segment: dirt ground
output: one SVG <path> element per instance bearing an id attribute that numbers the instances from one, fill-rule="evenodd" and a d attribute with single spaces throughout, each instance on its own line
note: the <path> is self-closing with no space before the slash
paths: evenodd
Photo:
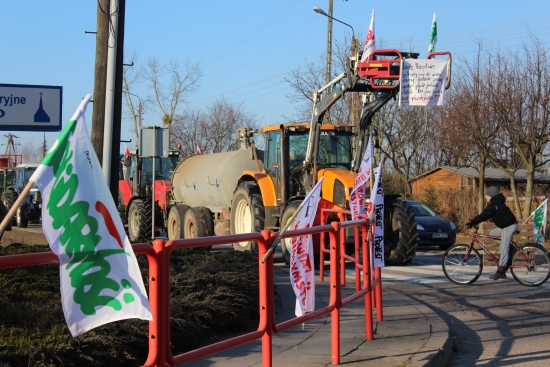
<path id="1" fill-rule="evenodd" d="M 11 231 L 6 231 L 4 232 L 0 241 L 0 245 L 5 247 L 14 243 L 20 243 L 30 245 L 35 245 L 39 244 L 48 245 L 45 235 L 41 232 L 31 231 L 13 228 Z"/>

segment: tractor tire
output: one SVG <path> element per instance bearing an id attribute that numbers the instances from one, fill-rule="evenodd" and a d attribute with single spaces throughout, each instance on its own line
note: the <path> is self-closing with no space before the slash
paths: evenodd
<path id="1" fill-rule="evenodd" d="M 213 224 L 212 215 L 209 209 L 202 207 L 192 207 L 186 211 L 184 218 L 184 238 L 197 238 L 202 237 L 213 236 Z"/>
<path id="2" fill-rule="evenodd" d="M 384 218 L 385 224 L 384 249 L 385 265 L 404 266 L 410 263 L 415 253 L 415 249 L 417 245 L 418 232 L 417 231 L 417 223 L 411 208 L 409 205 L 400 200 L 391 200 L 385 204 L 385 209 Z"/>
<path id="3" fill-rule="evenodd" d="M 280 226 L 281 230 L 285 227 L 291 218 L 298 209 L 302 201 L 293 201 L 288 204 L 284 210 L 281 220 Z M 282 251 L 284 261 L 286 265 L 290 265 L 291 256 L 292 250 L 292 238 L 287 238 L 285 239 L 281 239 L 280 243 Z M 292 230 L 294 226 L 295 220 L 288 226 L 287 230 Z"/>
<path id="4" fill-rule="evenodd" d="M 152 216 L 151 206 L 148 202 L 137 199 L 132 201 L 129 207 L 128 214 L 128 234 L 130 242 L 134 243 L 142 241 L 146 241 L 151 238 L 152 228 Z"/>
<path id="5" fill-rule="evenodd" d="M 191 238 L 208 237 L 214 235 L 214 230 L 213 217 L 211 212 L 208 208 L 204 207 L 192 207 L 186 211 L 184 218 L 184 234 L 185 238 Z M 211 249 L 211 245 L 206 247 L 201 247 L 200 249 L 208 251 Z"/>
<path id="6" fill-rule="evenodd" d="M 168 217 L 167 226 L 167 235 L 169 240 L 180 239 L 185 238 L 184 231 L 184 218 L 186 213 L 190 207 L 186 205 L 181 204 L 177 204 L 170 209 Z"/>
<path id="7" fill-rule="evenodd" d="M 17 194 L 15 192 L 9 191 L 5 191 L 7 192 L 2 193 L 2 202 L 7 210 L 6 214 L 6 216 L 9 211 L 13 205 L 17 198 Z M 12 225 L 13 225 L 17 224 L 16 223 L 15 215 L 10 221 L 6 230 L 10 230 L 12 229 Z"/>
<path id="8" fill-rule="evenodd" d="M 125 227 L 127 226 L 127 219 L 126 212 L 127 214 L 126 208 L 124 204 L 123 198 L 121 190 L 118 190 L 118 198 L 117 209 L 122 222 Z"/>
<path id="9" fill-rule="evenodd" d="M 259 189 L 255 183 L 247 182 L 242 182 L 237 187 L 234 193 L 231 209 L 231 234 L 240 234 L 258 232 L 264 229 L 265 219 L 265 209 Z M 234 249 L 238 251 L 257 251 L 258 247 L 255 241 L 233 243 Z"/>
<path id="10" fill-rule="evenodd" d="M 17 227 L 22 228 L 27 228 L 29 223 L 29 213 L 28 204 L 25 203 L 20 206 L 19 207 L 16 212 L 16 215 L 15 215 Z"/>

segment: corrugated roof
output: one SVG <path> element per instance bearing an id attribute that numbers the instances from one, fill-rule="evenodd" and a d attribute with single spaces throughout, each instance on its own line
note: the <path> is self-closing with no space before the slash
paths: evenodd
<path id="1" fill-rule="evenodd" d="M 469 167 L 441 166 L 410 179 L 409 182 L 424 177 L 442 169 L 467 177 L 478 179 L 479 177 L 479 173 L 475 168 Z M 507 175 L 501 170 L 497 168 L 485 168 L 485 181 L 509 181 L 509 176 Z M 550 183 L 550 175 L 545 173 L 535 172 L 534 177 L 534 183 Z M 514 172 L 514 176 L 517 182 L 526 181 L 527 173 L 527 169 L 520 169 Z"/>

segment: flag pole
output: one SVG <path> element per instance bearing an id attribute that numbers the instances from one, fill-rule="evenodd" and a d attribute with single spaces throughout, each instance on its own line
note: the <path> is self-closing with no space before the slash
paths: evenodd
<path id="1" fill-rule="evenodd" d="M 18 209 L 29 193 L 34 183 L 33 181 L 29 180 L 27 184 L 19 195 L 17 199 L 11 207 L 6 215 L 0 224 L 0 234 L 3 234 L 6 228 Z"/>
<path id="2" fill-rule="evenodd" d="M 277 237 L 264 256 L 261 261 L 262 265 L 264 263 L 271 253 L 272 253 L 279 243 L 281 239 L 281 237 L 288 229 L 290 225 L 295 219 L 298 214 L 302 208 L 305 201 L 302 201 L 302 202 L 294 213 L 279 233 Z"/>

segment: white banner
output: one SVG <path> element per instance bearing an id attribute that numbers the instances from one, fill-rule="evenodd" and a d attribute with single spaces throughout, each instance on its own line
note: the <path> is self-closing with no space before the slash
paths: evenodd
<path id="1" fill-rule="evenodd" d="M 61 300 L 67 324 L 72 335 L 77 336 L 91 329 L 106 323 L 132 318 L 152 319 L 144 283 L 134 252 L 128 238 L 86 129 L 85 109 L 92 96 L 87 95 L 72 118 L 30 179 L 36 183 L 43 195 L 42 227 L 52 250 L 59 258 L 60 268 Z"/>
<path id="2" fill-rule="evenodd" d="M 315 309 L 315 284 L 314 257 L 312 239 L 311 235 L 292 237 L 292 249 L 290 263 L 290 279 L 297 298 L 295 312 L 296 316 L 300 316 Z M 322 177 L 313 189 L 306 197 L 303 202 L 300 210 L 296 217 L 296 221 L 293 230 L 302 229 L 311 227 L 314 221 L 320 199 L 321 187 L 324 178 Z"/>
<path id="3" fill-rule="evenodd" d="M 366 149 L 353 187 L 350 196 L 350 208 L 352 216 L 352 220 L 358 219 L 359 214 L 365 214 L 366 212 L 365 207 L 366 193 L 366 184 L 370 178 L 372 159 L 372 141 L 369 137 L 369 141 Z"/>
<path id="4" fill-rule="evenodd" d="M 382 184 L 382 161 L 375 171 L 375 182 L 371 194 L 371 198 L 373 205 L 369 207 L 370 210 L 369 215 L 372 225 L 371 247 L 373 250 L 371 256 L 373 256 L 374 262 L 374 267 L 385 267 L 384 256 L 384 196 Z"/>
<path id="5" fill-rule="evenodd" d="M 448 69 L 449 60 L 434 60 L 436 59 L 423 60 L 403 59 L 400 83 L 399 106 L 440 106 L 444 104 L 444 95 Z"/>

